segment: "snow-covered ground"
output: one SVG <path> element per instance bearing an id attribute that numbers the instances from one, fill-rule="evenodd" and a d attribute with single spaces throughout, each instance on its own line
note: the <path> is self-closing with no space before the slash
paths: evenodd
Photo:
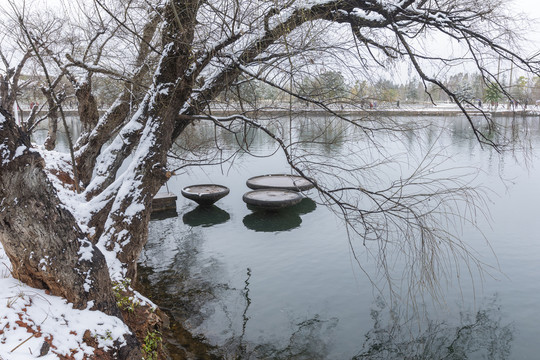
<path id="1" fill-rule="evenodd" d="M 11 277 L 11 265 L 0 243 L 0 359 L 5 360 L 50 359 L 59 359 L 58 355 L 71 356 L 75 359 L 83 359 L 85 354 L 90 355 L 94 353 L 94 349 L 83 343 L 83 335 L 89 330 L 89 335 L 95 339 L 101 348 L 106 349 L 116 340 L 123 342 L 123 334 L 130 331 L 120 319 L 105 314 L 99 311 L 81 310 L 74 309 L 65 299 L 55 296 L 49 295 L 43 290 L 32 288 Z M 41 351 L 47 348 L 47 343 L 50 348 L 46 356 L 40 357 Z"/>

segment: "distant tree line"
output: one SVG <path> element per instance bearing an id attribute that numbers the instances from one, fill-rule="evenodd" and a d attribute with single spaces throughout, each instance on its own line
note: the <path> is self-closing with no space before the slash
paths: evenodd
<path id="1" fill-rule="evenodd" d="M 374 103 L 391 105 L 411 103 L 440 102 L 452 102 L 445 92 L 431 84 L 426 87 L 419 79 L 413 78 L 404 83 L 398 83 L 384 78 L 349 81 L 340 71 L 324 71 L 319 73 L 304 76 L 300 83 L 292 83 L 292 90 L 297 94 L 310 100 L 344 103 L 352 103 L 367 106 Z M 510 84 L 504 75 L 501 80 L 501 84 L 508 84 L 504 89 L 494 82 L 486 83 L 479 74 L 458 73 L 450 76 L 444 81 L 444 85 L 453 90 L 461 101 L 477 103 L 479 101 L 488 105 L 493 105 L 507 101 L 508 95 L 521 104 L 533 104 L 540 99 L 540 77 L 530 77 L 520 76 Z M 262 101 L 275 101 L 286 102 L 290 100 L 286 93 L 273 86 L 252 78 L 244 78 L 239 80 L 220 95 L 218 100 L 222 102 L 241 101 L 252 104 Z M 105 76 L 96 76 L 94 80 L 95 96 L 100 108 L 107 108 L 114 102 L 116 94 L 121 90 L 118 83 Z M 21 90 L 18 100 L 21 105 L 42 104 L 47 100 L 40 89 L 44 80 L 38 75 L 27 76 L 22 78 L 30 84 Z M 61 85 L 66 97 L 66 104 L 76 107 L 75 88 L 65 79 Z M 297 97 L 293 97 L 294 103 L 302 100 Z"/>
<path id="2" fill-rule="evenodd" d="M 340 71 L 324 71 L 317 74 L 305 75 L 300 82 L 294 83 L 290 87 L 297 96 L 291 100 L 297 102 L 303 98 L 318 101 L 367 105 L 374 103 L 395 105 L 408 103 L 443 102 L 450 102 L 454 101 L 445 92 L 432 84 L 425 86 L 418 78 L 411 78 L 405 83 L 398 83 L 385 78 L 349 81 Z M 520 76 L 509 83 L 505 76 L 501 77 L 500 84 L 508 84 L 504 88 L 494 82 L 486 82 L 480 74 L 459 73 L 448 76 L 442 83 L 453 91 L 460 101 L 493 105 L 504 102 L 510 97 L 515 101 L 524 104 L 534 104 L 536 100 L 540 99 L 540 77 L 530 77 Z M 219 100 L 223 102 L 240 100 L 250 103 L 255 103 L 259 101 L 290 101 L 288 94 L 256 79 L 242 79 L 220 95 Z"/>

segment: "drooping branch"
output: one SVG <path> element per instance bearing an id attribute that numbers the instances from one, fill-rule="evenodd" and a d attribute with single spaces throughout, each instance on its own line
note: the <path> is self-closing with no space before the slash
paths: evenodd
<path id="1" fill-rule="evenodd" d="M 423 70 L 417 60 L 415 54 L 402 34 L 399 29 L 395 28 L 396 34 L 405 48 L 410 59 L 416 70 L 419 75 L 423 80 L 436 85 L 440 88 L 451 98 L 452 98 L 467 118 L 476 137 L 479 142 L 487 144 L 497 149 L 497 145 L 490 139 L 485 136 L 477 127 L 474 123 L 471 116 L 462 103 L 456 94 L 448 89 L 441 81 L 427 75 Z M 488 115 L 486 113 L 484 118 L 489 119 Z"/>
<path id="2" fill-rule="evenodd" d="M 448 227 L 453 221 L 468 222 L 467 215 L 469 211 L 481 212 L 480 191 L 472 186 L 465 174 L 446 176 L 441 170 L 441 179 L 432 175 L 436 157 L 426 157 L 419 160 L 417 164 L 410 163 L 410 172 L 401 174 L 398 180 L 392 182 L 380 181 L 366 181 L 370 166 L 385 166 L 390 159 L 381 154 L 381 160 L 374 159 L 374 163 L 367 165 L 369 156 L 359 151 L 357 159 L 354 153 L 349 154 L 346 159 L 319 159 L 316 153 L 311 149 L 304 153 L 301 152 L 301 144 L 284 141 L 283 135 L 275 131 L 275 125 L 267 126 L 264 121 L 259 121 L 243 115 L 220 116 L 200 115 L 191 119 L 214 121 L 214 125 L 229 132 L 245 132 L 245 124 L 250 129 L 257 129 L 275 142 L 284 155 L 289 166 L 294 172 L 310 181 L 320 194 L 322 200 L 344 220 L 351 238 L 356 237 L 365 242 L 374 241 L 381 245 L 380 259 L 384 263 L 384 244 L 399 238 L 400 247 L 407 248 L 410 255 L 419 257 L 412 260 L 420 274 L 425 286 L 431 290 L 436 289 L 437 273 L 432 271 L 435 263 L 446 260 L 435 250 L 442 248 L 451 251 L 458 249 L 457 255 L 478 266 L 480 262 L 469 253 L 465 245 L 445 227 L 436 226 L 443 215 Z M 448 205 L 458 203 L 469 208 L 464 211 Z M 362 144 L 364 139 L 355 134 L 354 143 Z M 372 152 L 372 147 L 366 144 L 366 152 Z M 339 173 L 346 173 L 347 177 L 340 177 Z M 432 154 L 435 149 L 431 148 L 428 153 Z M 249 148 L 245 147 L 244 151 L 249 152 Z"/>

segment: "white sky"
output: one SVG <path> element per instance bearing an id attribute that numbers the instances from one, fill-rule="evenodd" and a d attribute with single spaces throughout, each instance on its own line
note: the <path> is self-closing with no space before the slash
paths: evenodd
<path id="1" fill-rule="evenodd" d="M 531 36 L 534 40 L 539 41 L 536 46 L 540 51 L 540 1 L 536 0 L 514 0 L 511 5 L 518 11 L 515 12 L 521 12 L 534 20 L 529 29 L 527 29 Z"/>
<path id="2" fill-rule="evenodd" d="M 508 4 L 509 11 L 516 14 L 521 13 L 525 14 L 529 17 L 539 19 L 535 24 L 530 24 L 531 26 L 528 30 L 532 38 L 537 39 L 539 43 L 538 48 L 540 48 L 540 0 L 502 0 L 504 4 Z M 61 3 L 68 4 L 72 2 L 68 0 L 12 0 L 15 4 L 31 6 L 35 8 L 57 8 Z M 7 5 L 5 0 L 0 0 L 0 13 L 2 7 L 6 7 Z M 465 2 L 469 0 L 460 0 Z M 285 0 L 277 0 L 281 1 L 285 2 Z"/>
<path id="3" fill-rule="evenodd" d="M 504 5 L 508 7 L 509 13 L 513 14 L 517 17 L 524 16 L 538 20 L 525 23 L 523 29 L 517 29 L 518 32 L 524 33 L 525 37 L 530 40 L 525 44 L 523 44 L 524 49 L 523 54 L 527 56 L 540 53 L 540 0 L 502 0 Z M 69 0 L 11 0 L 20 5 L 24 3 L 28 6 L 41 9 L 55 7 L 62 3 L 68 4 L 73 3 Z M 435 52 L 444 51 L 451 51 L 447 44 L 441 43 L 437 44 L 436 40 L 430 45 L 435 46 Z M 407 81 L 409 70 L 398 71 L 401 80 L 397 80 L 403 82 Z M 1 22 L 2 12 L 1 8 L 7 6 L 7 0 L 0 0 L 0 24 Z M 465 2 L 470 0 L 459 0 Z M 91 0 L 85 0 L 89 3 Z M 286 0 L 277 0 L 281 2 Z M 436 48 L 439 44 L 439 49 Z M 458 72 L 463 70 L 457 70 Z"/>

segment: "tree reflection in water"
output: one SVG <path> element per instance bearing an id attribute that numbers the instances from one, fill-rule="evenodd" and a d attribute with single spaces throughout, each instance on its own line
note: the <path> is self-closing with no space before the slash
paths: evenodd
<path id="1" fill-rule="evenodd" d="M 273 344 L 268 343 L 255 346 L 253 351 L 247 359 L 268 359 L 285 360 L 291 359 L 320 360 L 328 358 L 329 351 L 332 346 L 330 340 L 332 331 L 338 325 L 338 319 L 334 318 L 325 320 L 321 319 L 316 315 L 314 318 L 306 320 L 296 324 L 296 329 L 290 337 L 286 346 L 281 348 Z"/>
<path id="2" fill-rule="evenodd" d="M 512 324 L 503 324 L 501 318 L 501 310 L 495 295 L 483 309 L 474 312 L 460 312 L 459 325 L 450 325 L 443 321 L 433 321 L 428 319 L 424 331 L 415 330 L 417 317 L 406 321 L 393 309 L 388 309 L 386 303 L 379 298 L 376 304 L 376 308 L 371 311 L 371 316 L 374 322 L 373 329 L 364 335 L 365 339 L 362 349 L 352 360 L 365 360 L 440 360 L 444 359 L 453 360 L 478 359 L 500 360 L 509 358 L 514 329 Z M 328 359 L 329 349 L 333 346 L 330 340 L 332 331 L 338 324 L 338 318 L 323 320 L 316 314 L 313 318 L 298 323 L 287 344 L 281 347 L 272 343 L 251 344 L 251 348 L 240 339 L 231 339 L 223 349 L 225 358 L 244 359 L 273 359 L 278 360 L 299 359 Z M 388 326 L 383 326 L 384 318 L 389 315 L 390 319 Z M 248 318 L 244 318 L 244 330 Z M 248 297 L 247 308 L 251 302 Z"/>
<path id="3" fill-rule="evenodd" d="M 290 319 L 294 330 L 286 341 L 272 341 L 262 338 L 257 342 L 249 341 L 245 339 L 249 333 L 249 310 L 252 300 L 249 296 L 251 271 L 248 267 L 244 289 L 236 289 L 221 285 L 218 292 L 213 282 L 203 281 L 197 284 L 178 284 L 185 296 L 172 295 L 170 289 L 163 291 L 155 291 L 160 284 L 152 284 L 154 293 L 152 299 L 165 308 L 172 317 L 173 334 L 169 334 L 169 349 L 174 353 L 187 348 L 196 352 L 199 359 L 236 359 L 241 360 L 264 359 L 287 360 L 291 359 L 308 360 L 328 359 L 333 345 L 333 331 L 340 321 L 336 318 L 324 319 L 318 314 L 303 320 Z M 475 313 L 461 311 L 459 325 L 450 325 L 443 321 L 434 321 L 427 319 L 423 331 L 415 330 L 418 318 L 404 319 L 395 308 L 390 308 L 379 298 L 371 312 L 374 327 L 364 335 L 365 340 L 361 351 L 352 359 L 357 360 L 452 359 L 488 359 L 493 360 L 509 358 L 514 329 L 512 324 L 502 324 L 500 307 L 495 296 L 485 307 Z M 229 330 L 230 338 L 218 346 L 206 344 L 207 340 L 203 335 L 190 333 L 183 325 L 205 322 L 205 311 L 200 311 L 211 303 L 220 302 L 219 298 L 230 296 L 231 292 L 244 301 L 244 312 L 236 318 L 229 313 Z M 142 267 L 143 278 L 153 273 L 150 268 Z M 240 335 L 236 333 L 234 323 L 242 323 Z M 222 310 L 227 311 L 225 306 Z"/>
<path id="4" fill-rule="evenodd" d="M 294 311 L 288 314 L 289 329 L 268 329 L 268 335 L 257 336 L 256 327 L 249 323 L 257 316 L 256 309 L 260 307 L 250 295 L 250 285 L 256 283 L 257 273 L 247 267 L 242 287 L 231 286 L 221 259 L 206 256 L 202 250 L 205 239 L 198 227 L 188 229 L 181 220 L 167 219 L 155 225 L 163 231 L 153 233 L 155 237 L 150 238 L 139 264 L 139 282 L 145 293 L 171 317 L 171 330 L 163 332 L 172 354 L 190 353 L 198 359 L 311 359 L 336 359 L 336 347 L 340 340 L 336 337 L 340 330 L 339 319 L 315 311 L 303 316 Z M 508 359 L 515 331 L 513 325 L 503 324 L 499 299 L 495 296 L 476 312 L 461 311 L 456 323 L 431 319 L 427 310 L 424 315 L 405 316 L 406 311 L 401 311 L 399 305 L 390 306 L 381 299 L 377 299 L 371 312 L 373 327 L 366 333 L 356 333 L 351 339 L 357 339 L 358 353 L 352 359 L 386 360 L 419 359 Z M 187 358 L 183 355 L 172 359 Z"/>
<path id="5" fill-rule="evenodd" d="M 377 300 L 377 309 L 372 309 L 371 316 L 374 322 L 373 329 L 366 334 L 362 351 L 353 358 L 353 360 L 367 359 L 372 360 L 385 360 L 424 359 L 428 360 L 441 359 L 461 360 L 468 359 L 508 359 L 511 351 L 514 329 L 512 324 L 503 325 L 501 318 L 501 311 L 496 294 L 484 308 L 475 313 L 469 312 L 460 312 L 459 324 L 453 326 L 446 323 L 433 321 L 428 319 L 424 330 L 420 331 L 414 330 L 411 325 L 415 319 L 405 322 L 395 310 L 389 309 L 390 319 L 388 326 L 383 325 L 387 304 L 381 300 Z"/>
<path id="6" fill-rule="evenodd" d="M 285 346 L 281 346 L 271 342 L 254 343 L 246 342 L 244 338 L 249 320 L 248 311 L 252 301 L 249 295 L 249 281 L 251 277 L 251 269 L 247 268 L 247 276 L 242 294 L 245 302 L 245 307 L 242 316 L 242 332 L 240 336 L 230 338 L 221 349 L 223 358 L 246 359 L 267 359 L 286 360 L 291 359 L 320 360 L 328 358 L 329 350 L 331 346 L 332 330 L 338 325 L 338 319 L 334 318 L 327 320 L 320 319 L 318 315 L 310 319 L 304 320 L 298 323 L 294 324 L 295 331 L 291 334 Z"/>
<path id="7" fill-rule="evenodd" d="M 183 359 L 190 356 L 200 359 L 327 359 L 332 345 L 332 332 L 338 323 L 338 318 L 322 319 L 317 314 L 312 318 L 299 320 L 290 318 L 294 330 L 285 342 L 274 343 L 264 339 L 256 343 L 245 339 L 249 333 L 249 309 L 252 302 L 249 293 L 251 270 L 247 269 L 243 289 L 233 288 L 221 282 L 220 275 L 224 271 L 217 259 L 204 259 L 200 254 L 201 239 L 197 232 L 179 232 L 178 228 L 171 230 L 184 239 L 172 248 L 161 242 L 149 242 L 139 263 L 138 282 L 140 288 L 170 316 L 170 329 L 163 332 L 173 359 Z M 222 311 L 227 319 L 228 324 L 223 324 L 220 334 L 228 334 L 230 338 L 220 341 L 220 346 L 209 345 L 207 339 L 195 330 L 217 311 Z M 244 308 L 241 314 L 229 310 L 226 304 L 232 297 L 243 303 Z M 166 251 L 170 256 L 169 261 L 162 261 L 159 267 L 153 263 L 157 258 L 167 258 L 158 254 Z"/>

